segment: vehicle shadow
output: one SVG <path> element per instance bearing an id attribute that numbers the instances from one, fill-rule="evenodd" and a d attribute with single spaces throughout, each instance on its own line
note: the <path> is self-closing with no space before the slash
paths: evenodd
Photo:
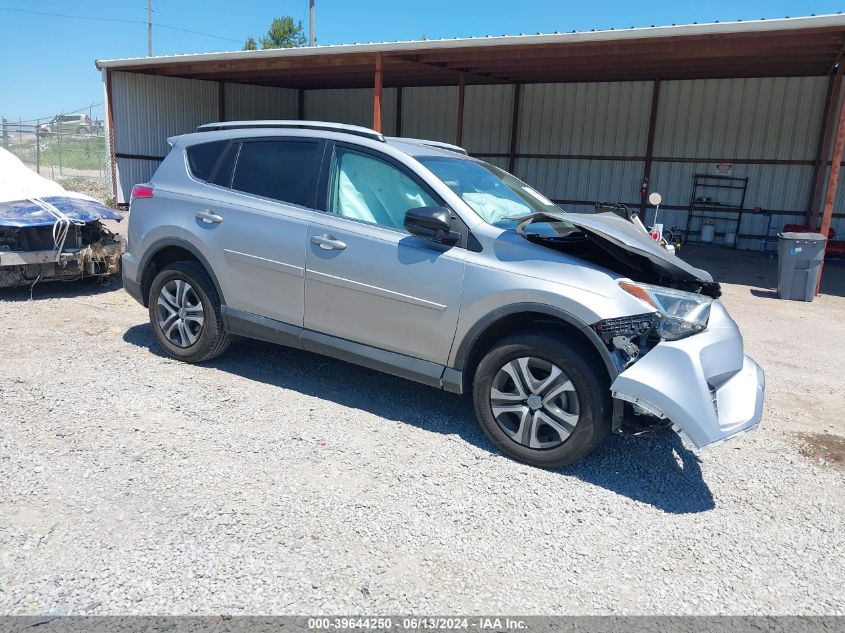
<path id="1" fill-rule="evenodd" d="M 92 277 L 71 281 L 58 281 L 54 280 L 37 283 L 33 285 L 19 286 L 8 288 L 0 288 L 0 302 L 18 302 L 68 298 L 86 296 L 94 296 L 102 293 L 109 292 L 122 288 L 122 278 L 117 275 L 106 279 Z"/>
<path id="2" fill-rule="evenodd" d="M 233 343 L 226 354 L 206 364 L 219 370 L 248 379 L 293 390 L 349 407 L 363 410 L 384 418 L 442 434 L 457 435 L 464 441 L 489 453 L 498 453 L 476 422 L 470 398 L 456 395 L 308 352 L 251 340 L 241 340 Z M 560 475 L 574 477 L 670 513 L 697 513 L 714 508 L 713 496 L 702 476 L 698 458 L 685 448 L 676 434 L 669 430 L 643 439 L 613 435 L 595 452 L 575 465 L 557 470 Z M 159 357 L 165 355 L 155 341 L 149 324 L 139 324 L 128 329 L 122 338 L 128 343 L 148 349 Z"/>
<path id="3" fill-rule="evenodd" d="M 685 447 L 679 436 L 669 428 L 645 437 L 636 437 L 613 434 L 589 457 L 571 466 L 558 470 L 561 474 L 573 476 L 639 502 L 645 503 L 671 514 L 686 514 L 703 512 L 716 508 L 713 495 L 703 477 L 698 456 Z"/>

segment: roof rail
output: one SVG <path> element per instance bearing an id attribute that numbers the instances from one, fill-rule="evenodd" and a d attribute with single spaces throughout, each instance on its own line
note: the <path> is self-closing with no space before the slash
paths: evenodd
<path id="1" fill-rule="evenodd" d="M 236 129 L 252 129 L 271 128 L 304 129 L 336 132 L 354 135 L 378 141 L 384 142 L 385 138 L 382 134 L 371 129 L 359 126 L 330 122 L 294 120 L 254 120 L 250 121 L 238 121 L 220 122 L 204 124 L 197 127 L 197 132 Z"/>
<path id="2" fill-rule="evenodd" d="M 388 137 L 388 140 L 409 143 L 409 144 L 426 146 L 460 153 L 464 155 L 468 155 L 468 151 L 466 149 L 459 146 L 443 142 L 430 140 L 412 138 L 402 137 Z"/>

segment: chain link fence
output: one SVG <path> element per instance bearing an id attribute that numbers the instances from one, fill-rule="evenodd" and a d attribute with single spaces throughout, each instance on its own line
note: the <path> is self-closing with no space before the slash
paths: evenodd
<path id="1" fill-rule="evenodd" d="M 71 126 L 60 125 L 53 122 L 26 125 L 3 120 L 0 130 L 0 146 L 14 154 L 27 166 L 41 175 L 57 182 L 66 189 L 87 194 L 103 202 L 111 202 L 111 185 L 108 164 L 106 137 L 104 128 L 96 122 L 85 125 Z"/>

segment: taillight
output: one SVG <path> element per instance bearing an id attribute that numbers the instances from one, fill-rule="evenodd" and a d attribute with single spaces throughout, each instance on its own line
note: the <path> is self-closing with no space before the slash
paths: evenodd
<path id="1" fill-rule="evenodd" d="M 133 188 L 131 193 L 130 200 L 130 204 L 137 199 L 148 198 L 153 198 L 154 190 L 152 186 L 148 184 L 136 184 Z"/>

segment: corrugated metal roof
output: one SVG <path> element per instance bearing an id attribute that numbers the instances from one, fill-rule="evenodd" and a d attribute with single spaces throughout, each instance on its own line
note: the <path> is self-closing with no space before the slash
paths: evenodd
<path id="1" fill-rule="evenodd" d="M 782 18 L 679 25 L 637 27 L 544 34 L 488 36 L 463 38 L 448 38 L 334 45 L 320 45 L 308 47 L 246 51 L 230 51 L 160 56 L 95 60 L 97 68 L 127 69 L 136 66 L 150 66 L 180 62 L 192 62 L 278 58 L 315 57 L 330 55 L 421 51 L 451 48 L 473 48 L 524 45 L 557 44 L 690 36 L 747 33 L 759 33 L 783 30 L 807 29 L 845 26 L 845 15 L 837 13 L 815 16 L 788 17 Z"/>

